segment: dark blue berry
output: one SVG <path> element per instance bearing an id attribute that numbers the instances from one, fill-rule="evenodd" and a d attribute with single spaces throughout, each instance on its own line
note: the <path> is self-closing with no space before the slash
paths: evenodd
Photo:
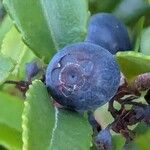
<path id="1" fill-rule="evenodd" d="M 138 122 L 139 121 L 146 123 L 148 125 L 150 125 L 150 105 L 143 104 L 143 107 L 139 106 L 134 106 L 133 109 L 135 113 L 135 117 L 133 117 L 134 120 Z"/>
<path id="2" fill-rule="evenodd" d="M 131 46 L 127 30 L 124 24 L 117 19 L 116 17 L 109 13 L 98 13 L 100 14 L 93 15 L 90 20 L 89 23 L 88 29 L 88 33 L 86 38 L 85 41 L 100 45 L 101 46 L 109 50 L 111 54 L 116 54 L 118 51 L 131 50 Z"/>
<path id="3" fill-rule="evenodd" d="M 149 105 L 145 107 L 144 117 L 143 122 L 150 126 L 150 105 Z"/>
<path id="4" fill-rule="evenodd" d="M 66 47 L 61 50 L 53 57 L 48 66 L 46 73 L 46 84 L 52 97 L 59 103 L 65 107 L 76 110 L 89 110 L 94 109 L 106 103 L 113 97 L 117 90 L 119 85 L 120 79 L 120 72 L 117 64 L 114 59 L 112 54 L 107 50 L 97 45 L 89 43 L 78 43 Z"/>
<path id="5" fill-rule="evenodd" d="M 95 139 L 95 143 L 98 149 L 103 150 L 112 150 L 112 136 L 111 136 L 109 127 L 108 127 L 104 129 L 99 132 Z"/>

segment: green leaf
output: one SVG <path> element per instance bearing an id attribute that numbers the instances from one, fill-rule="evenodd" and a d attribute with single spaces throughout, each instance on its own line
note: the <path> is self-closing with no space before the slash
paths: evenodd
<path id="1" fill-rule="evenodd" d="M 25 52 L 24 48 L 23 50 L 24 44 L 21 39 L 21 37 L 17 30 L 16 30 L 14 26 L 13 26 L 7 34 L 6 34 L 2 44 L 1 49 L 2 54 L 12 59 L 16 64 L 16 65 L 12 73 L 13 75 L 17 75 L 18 73 L 18 68 L 22 58 Z"/>
<path id="2" fill-rule="evenodd" d="M 11 72 L 14 68 L 14 66 L 15 66 L 13 61 L 9 58 L 4 56 L 0 53 L 0 85 L 2 83 L 7 79 Z"/>
<path id="3" fill-rule="evenodd" d="M 47 148 L 49 144 L 52 134 L 52 129 L 54 125 L 55 116 L 54 113 L 55 113 L 49 98 L 48 94 L 44 85 L 42 82 L 36 80 L 32 83 L 34 84 L 30 86 L 29 89 L 26 94 L 26 99 L 25 106 L 22 118 L 23 118 L 23 124 L 22 122 L 23 132 L 23 150 L 31 150 L 36 149 L 43 150 Z"/>
<path id="4" fill-rule="evenodd" d="M 70 112 L 63 110 L 58 110 L 58 108 L 54 108 L 51 101 L 46 88 L 44 84 L 41 81 L 35 80 L 31 86 L 30 86 L 28 91 L 26 95 L 27 97 L 27 101 L 25 102 L 25 106 L 23 114 L 23 125 L 22 123 L 23 129 L 23 150 L 30 150 L 37 149 L 41 150 L 46 149 L 51 150 L 55 149 L 55 150 L 59 149 L 63 150 L 70 149 L 74 150 L 79 149 L 85 150 L 90 149 L 91 135 L 91 130 L 86 120 L 78 114 L 74 112 Z"/>
<path id="5" fill-rule="evenodd" d="M 140 149 L 139 146 L 132 141 L 128 143 L 123 146 L 121 150 L 142 150 L 144 149 Z"/>
<path id="6" fill-rule="evenodd" d="M 145 29 L 144 28 L 143 34 L 142 32 L 141 39 L 140 48 L 142 53 L 148 55 L 150 55 L 150 27 L 149 27 Z"/>
<path id="7" fill-rule="evenodd" d="M 0 124 L 4 124 L 7 125 L 7 126 L 17 130 L 20 132 L 22 131 L 21 124 L 21 117 L 23 109 L 23 100 L 18 98 L 11 95 L 10 95 L 0 92 L 0 107 L 1 105 L 0 114 Z"/>
<path id="8" fill-rule="evenodd" d="M 144 134 L 140 136 L 139 136 L 135 139 L 134 143 L 137 144 L 140 150 L 149 150 L 150 134 L 150 130 L 148 131 Z"/>
<path id="9" fill-rule="evenodd" d="M 145 18 L 146 17 L 141 17 L 138 21 L 134 27 L 134 31 L 135 31 L 134 35 L 135 39 L 135 45 L 134 43 L 135 47 L 134 45 L 134 51 L 139 52 L 140 48 L 141 37 L 144 24 Z"/>
<path id="10" fill-rule="evenodd" d="M 13 26 L 7 34 L 6 34 L 4 39 L 3 40 L 1 51 L 1 54 L 2 52 L 5 56 L 9 57 L 17 63 L 18 63 L 21 58 L 19 58 L 23 55 L 24 51 L 23 50 L 24 44 L 21 40 L 21 36 L 20 35 L 14 26 Z"/>
<path id="11" fill-rule="evenodd" d="M 85 37 L 88 17 L 89 16 L 88 9 L 88 1 L 86 0 L 57 0 L 53 1 L 45 0 L 46 1 L 40 0 L 22 0 L 24 1 L 16 0 L 4 0 L 4 4 L 9 13 L 15 22 L 18 28 L 21 33 L 24 40 L 35 53 L 38 57 L 45 58 L 46 62 L 49 62 L 50 57 L 55 53 L 55 51 L 63 47 L 68 44 L 83 41 Z"/>
<path id="12" fill-rule="evenodd" d="M 0 145 L 2 145 L 6 148 L 12 150 L 21 150 L 22 144 L 21 136 L 21 132 L 19 132 L 16 130 L 9 127 L 5 125 L 0 124 L 0 132 L 1 130 L 0 135 Z"/>
<path id="13" fill-rule="evenodd" d="M 136 134 L 136 136 L 133 141 L 128 144 L 128 149 L 133 150 L 149 150 L 149 145 L 150 137 L 150 133 L 149 126 L 145 127 L 147 126 L 143 127 L 147 129 L 143 132 L 142 130 L 144 129 L 140 128 L 142 129 L 139 129 L 139 127 L 134 130 Z M 140 134 L 138 130 L 140 130 L 140 132 L 141 132 Z M 142 124 L 141 128 L 142 126 L 143 126 Z"/>
<path id="14" fill-rule="evenodd" d="M 144 123 L 139 123 L 134 129 L 134 133 L 136 133 L 136 136 L 142 135 L 146 133 L 147 131 L 148 133 L 149 127 L 149 126 Z"/>
<path id="15" fill-rule="evenodd" d="M 122 150 L 122 148 L 125 142 L 125 140 L 122 135 L 113 135 L 112 140 L 113 146 L 113 150 Z"/>
<path id="16" fill-rule="evenodd" d="M 9 31 L 13 24 L 12 21 L 8 15 L 4 17 L 6 18 L 3 19 L 1 26 L 0 24 L 0 46 L 1 46 L 3 39 L 6 33 Z"/>
<path id="17" fill-rule="evenodd" d="M 37 59 L 37 58 L 31 50 L 26 46 L 24 46 L 23 49 L 23 51 L 25 51 L 23 56 L 20 61 L 20 63 L 19 63 L 17 68 L 18 70 L 18 78 L 22 79 L 26 77 L 27 73 L 26 75 L 26 67 L 25 67 L 27 62 L 28 63 L 29 63 L 36 59 Z"/>
<path id="18" fill-rule="evenodd" d="M 146 0 L 123 0 L 115 9 L 113 12 L 115 16 L 116 16 L 120 19 L 126 23 L 133 23 L 142 16 L 146 14 L 146 13 L 150 11 L 150 6 Z"/>
<path id="19" fill-rule="evenodd" d="M 2 54 L 3 54 L 8 57 L 12 59 L 16 64 L 16 65 L 12 73 L 12 75 L 13 75 L 17 76 L 19 72 L 20 68 L 21 70 L 20 66 L 22 63 L 22 61 L 27 54 L 31 56 L 30 58 L 35 58 L 35 57 L 32 53 L 30 49 L 22 42 L 21 36 L 18 32 L 14 26 L 13 26 L 7 34 L 6 34 L 2 44 L 1 49 Z M 26 67 L 24 66 L 23 66 L 24 68 Z"/>
<path id="20" fill-rule="evenodd" d="M 121 70 L 127 79 L 130 80 L 134 78 L 135 76 L 148 72 L 150 72 L 150 56 L 147 56 L 141 53 L 136 53 L 138 52 L 129 51 L 131 52 L 119 52 L 116 54 L 116 58 L 120 67 Z"/>
<path id="21" fill-rule="evenodd" d="M 149 150 L 148 142 L 150 141 L 150 133 L 149 126 L 148 126 L 143 123 L 139 123 L 135 128 L 133 131 L 133 132 L 137 134 L 134 135 L 136 135 L 133 141 L 126 145 L 126 149 L 133 150 Z"/>
<path id="22" fill-rule="evenodd" d="M 124 139 L 122 135 L 115 135 L 112 137 L 113 145 L 113 150 L 149 150 L 148 142 L 150 141 L 150 131 L 148 126 L 146 127 L 147 126 L 143 124 L 143 125 L 138 126 L 140 125 L 138 125 L 134 131 L 136 134 L 136 135 L 135 139 L 124 147 L 125 141 L 125 137 Z M 144 127 L 144 129 L 141 128 Z"/>
<path id="23" fill-rule="evenodd" d="M 110 0 L 89 0 L 89 4 L 90 10 L 92 13 L 105 12 L 111 12 L 121 0 L 112 0 L 114 1 Z"/>
<path id="24" fill-rule="evenodd" d="M 56 109 L 55 114 L 56 115 L 55 120 L 55 125 L 53 129 L 53 132 L 50 144 L 48 149 L 51 150 L 55 149 L 56 150 L 63 150 L 70 149 L 75 150 L 79 149 L 80 150 L 89 150 L 92 142 L 92 133 L 88 122 L 78 114 L 76 113 L 78 112 L 72 112 L 60 110 Z M 59 145 L 58 143 L 59 140 Z"/>
<path id="25" fill-rule="evenodd" d="M 0 113 L 0 145 L 2 145 L 9 149 L 15 149 L 13 150 L 19 149 L 17 150 L 21 149 L 22 145 L 21 134 L 22 129 L 21 126 L 21 117 L 23 110 L 23 100 L 20 99 L 11 95 L 9 95 L 5 93 L 0 92 L 0 108 L 1 106 Z"/>

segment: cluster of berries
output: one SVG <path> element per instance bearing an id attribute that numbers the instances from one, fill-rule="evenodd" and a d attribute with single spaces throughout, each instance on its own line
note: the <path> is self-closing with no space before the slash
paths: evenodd
<path id="1" fill-rule="evenodd" d="M 107 13 L 101 13 L 95 15 L 91 17 L 89 21 L 88 32 L 84 42 L 72 44 L 58 51 L 52 59 L 49 64 L 46 73 L 46 84 L 51 95 L 54 99 L 56 101 L 64 107 L 78 111 L 92 110 L 103 105 L 109 101 L 115 94 L 119 86 L 120 80 L 120 70 L 114 58 L 113 54 L 115 54 L 119 51 L 130 50 L 131 46 L 127 30 L 124 24 L 111 14 Z"/>

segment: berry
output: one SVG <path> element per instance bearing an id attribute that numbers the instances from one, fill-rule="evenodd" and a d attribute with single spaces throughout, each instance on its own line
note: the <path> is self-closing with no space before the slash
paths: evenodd
<path id="1" fill-rule="evenodd" d="M 112 54 L 105 49 L 97 45 L 89 43 L 78 43 L 66 47 L 61 50 L 54 56 L 50 62 L 46 71 L 46 84 L 51 95 L 57 102 L 66 107 L 70 109 L 82 111 L 94 109 L 108 102 L 115 94 L 118 88 L 120 80 L 120 72 L 117 64 L 114 59 Z"/>
<path id="2" fill-rule="evenodd" d="M 136 122 L 140 121 L 146 123 L 148 125 L 150 125 L 150 105 L 143 104 L 143 107 L 138 106 L 134 106 L 133 109 L 133 110 L 135 114 L 135 116 L 133 116 L 133 119 L 131 119 L 136 121 Z"/>
<path id="3" fill-rule="evenodd" d="M 104 129 L 99 132 L 95 139 L 95 143 L 98 149 L 103 150 L 112 150 L 112 137 L 110 133 L 110 129 L 108 127 Z"/>
<path id="4" fill-rule="evenodd" d="M 144 117 L 143 122 L 147 124 L 148 125 L 150 125 L 150 105 L 149 105 L 145 107 Z"/>
<path id="5" fill-rule="evenodd" d="M 116 17 L 111 14 L 107 13 L 98 13 L 100 14 L 93 15 L 89 21 L 88 32 L 87 36 L 85 40 L 86 42 L 90 42 L 96 44 L 97 44 L 109 50 L 111 54 L 116 54 L 118 51 L 131 50 L 131 46 L 127 30 L 124 24 L 117 19 Z"/>

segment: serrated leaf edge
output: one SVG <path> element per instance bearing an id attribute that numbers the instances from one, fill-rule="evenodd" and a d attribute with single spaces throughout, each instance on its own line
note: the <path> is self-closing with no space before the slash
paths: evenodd
<path id="1" fill-rule="evenodd" d="M 29 110 L 30 112 L 30 108 L 29 101 L 25 101 L 24 104 L 24 108 L 22 116 L 22 129 L 23 129 L 22 133 L 22 137 L 23 145 L 22 150 L 27 150 L 28 148 L 28 139 L 29 141 L 28 132 L 28 123 L 29 119 L 28 121 L 28 115 L 27 117 Z M 27 90 L 26 94 L 26 98 L 27 100 L 30 96 L 30 95 Z M 30 85 L 29 88 L 31 91 L 33 87 L 33 85 Z M 37 82 L 39 80 L 35 80 L 31 83 L 33 84 Z"/>
<path id="2" fill-rule="evenodd" d="M 22 135 L 23 146 L 22 150 L 28 150 L 28 139 L 29 141 L 28 132 L 29 132 L 28 127 L 28 121 L 29 121 L 27 117 L 27 115 L 31 108 L 30 109 L 29 101 L 25 101 L 24 106 L 24 108 L 22 116 L 22 126 L 23 130 Z M 55 134 L 55 132 L 57 129 L 59 121 L 59 109 L 56 107 L 54 107 L 55 109 L 54 108 L 55 112 L 55 122 L 53 127 L 51 136 L 50 141 L 50 143 L 47 149 L 47 150 L 51 150 L 52 148 L 54 138 Z M 42 83 L 41 81 L 36 79 L 37 80 L 35 80 L 31 83 L 33 84 L 29 86 L 30 91 L 30 93 L 35 85 L 36 85 L 36 82 L 40 82 Z M 26 99 L 29 99 L 30 95 L 28 91 L 27 91 L 26 95 Z M 91 133 L 89 133 L 89 135 L 92 139 Z M 34 86 L 33 85 L 34 83 Z M 91 131 L 92 133 L 92 130 Z"/>
<path id="3" fill-rule="evenodd" d="M 30 110 L 30 106 L 29 106 L 28 102 L 25 102 L 24 104 L 24 108 L 22 116 L 22 130 L 23 128 L 22 135 L 23 147 L 22 148 L 23 150 L 27 150 L 28 148 L 27 149 L 28 145 L 28 119 L 26 115 L 27 115 L 29 110 Z"/>

